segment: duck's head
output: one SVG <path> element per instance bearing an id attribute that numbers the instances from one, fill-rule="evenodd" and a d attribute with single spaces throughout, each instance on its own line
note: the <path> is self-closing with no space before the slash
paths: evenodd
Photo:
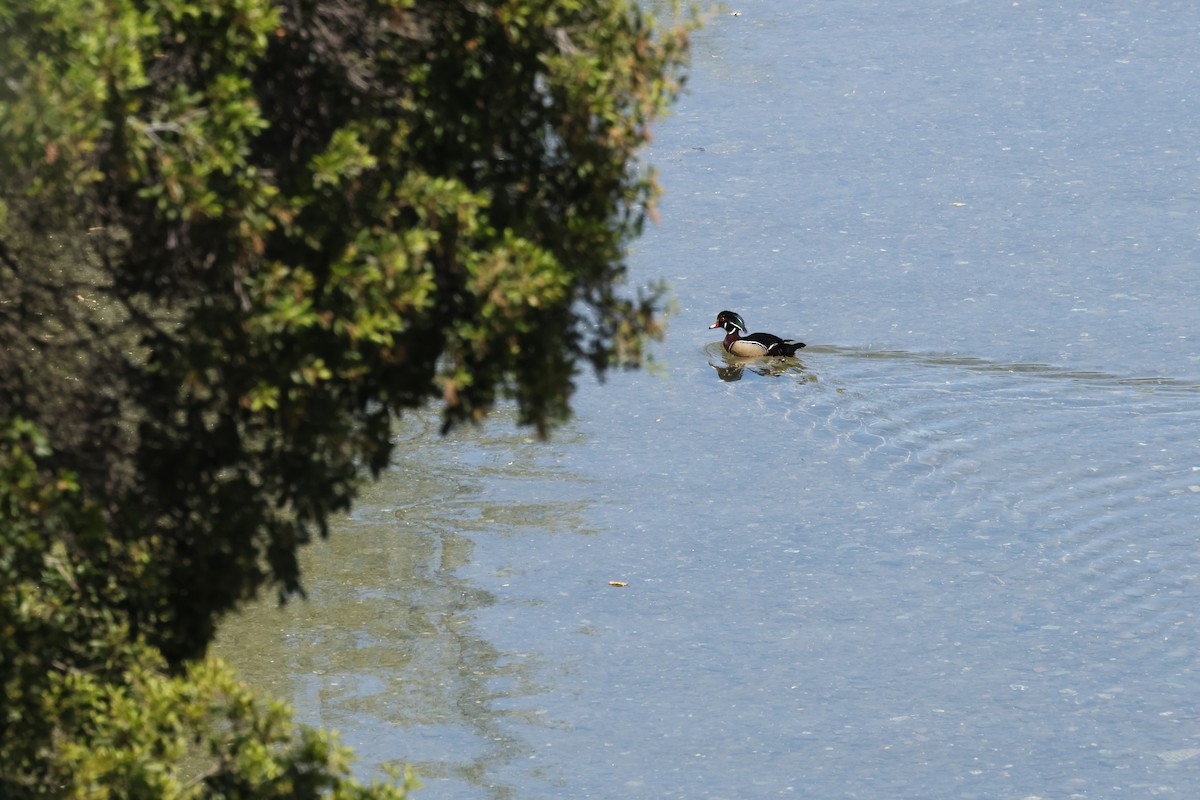
<path id="1" fill-rule="evenodd" d="M 722 328 L 731 333 L 737 331 L 746 332 L 746 327 L 744 321 L 740 315 L 731 311 L 726 310 L 719 313 L 715 322 L 708 329 Z"/>

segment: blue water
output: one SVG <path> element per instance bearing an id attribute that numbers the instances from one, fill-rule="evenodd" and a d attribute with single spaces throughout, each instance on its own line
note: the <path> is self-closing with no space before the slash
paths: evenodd
<path id="1" fill-rule="evenodd" d="M 396 464 L 306 562 L 310 600 L 282 611 L 258 607 L 226 627 L 222 649 L 252 680 L 291 701 L 304 721 L 338 728 L 363 759 L 363 772 L 412 761 L 427 784 L 417 797 L 476 798 L 1138 798 L 1200 795 L 1200 584 L 1200 292 L 1193 274 L 1200 259 L 1196 86 L 1200 5 L 1088 3 L 1085 10 L 1027 2 L 848 3 L 759 2 L 716 15 L 696 39 L 691 87 L 648 153 L 667 190 L 661 217 L 630 254 L 635 280 L 668 279 L 676 309 L 653 369 L 580 386 L 576 419 L 546 444 L 515 428 L 504 410 L 485 426 L 438 437 L 436 414 L 413 415 L 403 428 Z M 725 359 L 707 327 L 723 308 L 741 312 L 751 327 L 808 341 L 800 359 L 765 368 Z"/>
<path id="2" fill-rule="evenodd" d="M 865 3 L 779 3 L 716 17 L 697 42 L 692 94 L 661 132 L 653 156 L 664 167 L 664 223 L 639 249 L 647 274 L 664 273 L 674 281 L 692 325 L 730 304 L 753 324 L 798 327 L 798 332 L 832 344 L 885 345 L 923 352 L 953 350 L 1001 360 L 1043 362 L 1137 374 L 1200 375 L 1193 308 L 1197 236 L 1200 119 L 1193 90 L 1200 64 L 1195 34 L 1200 12 L 1187 3 L 1089 4 L 1086 12 L 1031 3 L 925 3 L 910 11 Z"/>

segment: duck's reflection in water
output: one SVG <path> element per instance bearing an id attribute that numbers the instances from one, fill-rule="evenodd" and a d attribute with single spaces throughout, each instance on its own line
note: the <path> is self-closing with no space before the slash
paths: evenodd
<path id="1" fill-rule="evenodd" d="M 715 370 L 719 379 L 726 382 L 734 382 L 742 379 L 747 369 L 764 377 L 777 377 L 787 374 L 793 374 L 803 370 L 803 364 L 796 358 L 742 359 L 729 358 L 722 363 L 715 363 L 709 360 L 709 365 Z"/>

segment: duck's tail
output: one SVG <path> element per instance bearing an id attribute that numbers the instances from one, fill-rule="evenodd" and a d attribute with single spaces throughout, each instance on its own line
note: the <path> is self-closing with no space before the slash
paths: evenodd
<path id="1" fill-rule="evenodd" d="M 806 347 L 805 343 L 792 340 L 784 340 L 771 346 L 767 355 L 788 357 L 792 356 L 800 349 Z"/>

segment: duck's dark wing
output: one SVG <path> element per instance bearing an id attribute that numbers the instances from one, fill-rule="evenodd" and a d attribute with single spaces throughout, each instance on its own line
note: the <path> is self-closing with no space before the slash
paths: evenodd
<path id="1" fill-rule="evenodd" d="M 770 333 L 754 333 L 742 339 L 742 341 L 751 341 L 763 348 L 765 355 L 774 356 L 792 356 L 798 350 L 805 347 L 804 343 L 789 339 L 783 339 Z"/>

